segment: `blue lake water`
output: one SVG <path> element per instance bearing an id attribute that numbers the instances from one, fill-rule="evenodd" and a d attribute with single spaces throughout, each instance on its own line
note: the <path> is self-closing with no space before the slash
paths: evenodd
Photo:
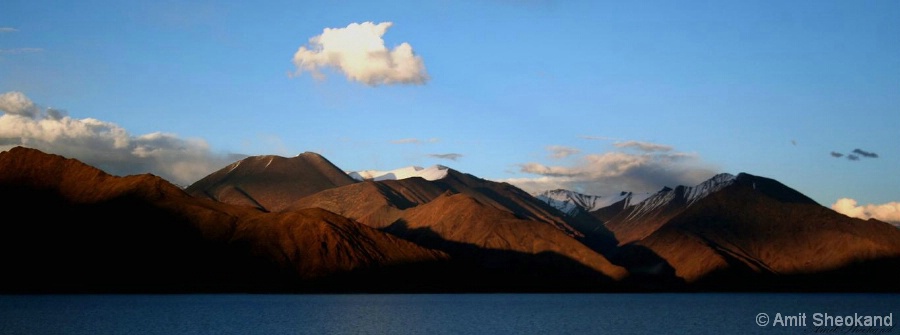
<path id="1" fill-rule="evenodd" d="M 900 317 L 900 294 L 776 294 L 762 293 L 740 294 L 662 294 L 414 294 L 274 295 L 229 294 L 217 295 L 16 295 L 0 296 L 0 334 L 347 334 L 644 334 L 648 333 L 727 334 L 900 333 L 900 327 L 814 327 L 813 315 L 892 315 Z M 806 325 L 773 324 L 779 316 L 806 316 Z M 766 321 L 766 326 L 758 326 L 757 321 Z M 767 318 L 761 319 L 760 313 L 766 313 Z"/>

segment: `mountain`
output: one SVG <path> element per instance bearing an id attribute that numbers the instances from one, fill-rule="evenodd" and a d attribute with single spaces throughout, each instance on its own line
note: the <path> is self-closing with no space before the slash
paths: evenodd
<path id="1" fill-rule="evenodd" d="M 700 184 L 692 187 L 688 186 L 678 186 L 673 189 L 667 187 L 639 202 L 631 203 L 634 199 L 627 196 L 619 202 L 615 203 L 604 210 L 594 210 L 595 214 L 604 221 L 607 228 L 614 233 L 619 244 L 625 244 L 645 237 L 660 227 L 674 216 L 704 197 L 732 184 L 735 180 L 735 176 L 725 173 L 714 176 Z"/>
<path id="2" fill-rule="evenodd" d="M 571 227 L 569 220 L 556 209 L 541 201 L 511 184 L 491 181 L 444 167 L 439 167 L 443 177 L 431 181 L 417 176 L 399 179 L 368 180 L 357 185 L 348 185 L 323 191 L 298 200 L 284 208 L 291 209 L 317 207 L 344 214 L 351 218 L 378 228 L 392 222 L 391 216 L 375 215 L 376 212 L 397 212 L 391 208 L 403 209 L 427 202 L 446 192 L 466 194 L 482 203 L 510 213 L 522 219 L 548 223 L 572 236 L 580 236 L 579 232 Z M 258 170 L 259 178 L 268 173 L 264 170 Z M 393 171 L 403 171 L 412 169 L 399 169 Z"/>
<path id="3" fill-rule="evenodd" d="M 424 248 L 321 209 L 310 209 L 288 213 L 266 213 L 251 207 L 231 205 L 191 196 L 168 182 L 152 175 L 115 177 L 75 160 L 18 147 L 0 154 L 0 206 L 8 215 L 2 224 L 4 234 L 0 235 L 0 263 L 5 273 L 0 279 L 0 292 L 175 292 L 365 290 L 381 287 L 402 290 L 417 286 L 397 279 L 433 280 L 423 269 L 433 270 L 448 259 L 445 253 Z M 337 280 L 350 276 L 353 280 Z"/>
<path id="4" fill-rule="evenodd" d="M 665 273 L 676 277 L 694 289 L 757 290 L 893 290 L 900 277 L 900 231 L 884 222 L 850 218 L 818 204 L 801 193 L 772 179 L 742 173 L 736 176 L 722 174 L 694 187 L 667 188 L 638 204 L 626 207 L 614 215 L 605 224 L 619 240 L 620 247 L 611 260 L 626 267 L 636 275 Z"/>
<path id="5" fill-rule="evenodd" d="M 603 256 L 551 225 L 542 222 L 518 218 L 514 214 L 483 203 L 468 194 L 448 192 L 429 202 L 404 211 L 399 219 L 383 230 L 426 247 L 444 251 L 458 259 L 476 264 L 494 272 L 489 278 L 471 278 L 477 281 L 491 281 L 502 277 L 507 286 L 547 286 L 588 287 L 620 280 L 627 276 L 627 271 L 623 268 L 612 264 Z"/>
<path id="6" fill-rule="evenodd" d="M 624 206 L 642 201 L 653 194 L 649 193 L 645 194 L 636 194 L 629 192 L 621 192 L 617 194 L 608 196 L 589 195 L 569 190 L 561 189 L 557 189 L 535 193 L 534 197 L 550 205 L 571 216 L 577 216 L 581 211 L 592 212 L 615 205 L 614 204 L 622 202 Z"/>
<path id="7" fill-rule="evenodd" d="M 399 219 L 402 214 L 403 210 L 426 203 L 436 198 L 449 190 L 439 184 L 420 178 L 408 178 L 399 180 L 366 181 L 322 191 L 303 198 L 291 204 L 286 210 L 299 210 L 309 208 L 322 208 L 378 229 L 384 228 Z"/>
<path id="8" fill-rule="evenodd" d="M 584 236 L 575 230 L 576 218 L 565 217 L 562 213 L 509 184 L 492 182 L 447 168 L 444 178 L 431 180 L 415 177 L 400 179 L 371 180 L 326 190 L 299 200 L 286 209 L 322 208 L 387 232 L 426 247 L 443 251 L 472 269 L 473 276 L 480 276 L 481 287 L 493 286 L 524 287 L 559 286 L 548 282 L 547 278 L 566 277 L 569 287 L 594 285 L 594 289 L 624 278 L 628 274 L 623 268 L 613 265 L 601 254 L 584 243 Z M 523 275 L 515 281 L 510 277 Z"/>
<path id="9" fill-rule="evenodd" d="M 897 292 L 900 279 L 900 230 L 884 222 L 850 218 L 821 205 L 776 180 L 744 173 L 718 175 L 698 185 L 667 187 L 649 197 L 625 192 L 599 200 L 612 204 L 591 212 L 583 210 L 567 214 L 512 185 L 490 181 L 448 168 L 438 168 L 444 176 L 430 180 L 415 175 L 410 178 L 356 181 L 322 157 L 309 153 L 292 158 L 265 156 L 244 158 L 183 190 L 154 175 L 112 176 L 79 161 L 19 147 L 0 153 L 0 208 L 8 212 L 0 239 L 0 292 L 546 292 L 649 291 L 780 291 Z M 578 195 L 556 192 L 558 199 Z"/>
<path id="10" fill-rule="evenodd" d="M 322 156 L 311 152 L 306 152 L 295 157 L 287 158 L 276 156 L 257 156 L 245 158 L 215 172 L 187 187 L 186 191 L 191 195 L 227 203 L 252 206 L 270 212 L 280 211 L 293 202 L 303 197 L 331 188 L 352 184 L 357 182 Z"/>

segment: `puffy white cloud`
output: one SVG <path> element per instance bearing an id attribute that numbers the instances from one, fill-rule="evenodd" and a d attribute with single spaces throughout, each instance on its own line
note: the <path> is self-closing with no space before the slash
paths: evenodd
<path id="1" fill-rule="evenodd" d="M 317 79 L 325 78 L 320 69 L 325 68 L 332 68 L 343 73 L 349 80 L 358 81 L 370 86 L 398 84 L 424 84 L 429 79 L 422 58 L 414 53 L 411 45 L 405 42 L 391 49 L 387 48 L 382 37 L 391 26 L 392 22 L 384 22 L 376 24 L 372 22 L 353 23 L 343 28 L 325 28 L 322 34 L 309 38 L 309 46 L 301 46 L 293 56 L 293 62 L 297 68 L 297 75 L 308 71 Z"/>
<path id="2" fill-rule="evenodd" d="M 616 151 L 597 154 L 589 154 L 579 158 L 574 164 L 563 166 L 550 166 L 534 162 L 519 164 L 519 172 L 536 175 L 538 177 L 514 178 L 503 180 L 530 192 L 538 192 L 551 189 L 562 188 L 597 195 L 607 195 L 623 191 L 642 192 L 654 192 L 665 186 L 673 187 L 680 185 L 694 186 L 714 175 L 718 172 L 695 155 L 681 152 L 657 152 L 636 154 Z"/>
<path id="3" fill-rule="evenodd" d="M 674 149 L 672 146 L 665 145 L 647 142 L 635 141 L 626 141 L 624 142 L 620 142 L 614 143 L 614 146 L 620 148 L 631 148 L 636 149 L 640 151 L 647 152 L 668 152 Z"/>
<path id="4" fill-rule="evenodd" d="M 0 150 L 7 150 L 15 146 L 24 146 L 77 159 L 116 175 L 125 175 L 145 173 L 154 173 L 176 184 L 187 185 L 228 164 L 236 158 L 213 154 L 205 141 L 197 139 L 184 139 L 172 134 L 154 133 L 136 136 L 130 135 L 127 130 L 113 123 L 90 118 L 75 119 L 58 110 L 50 109 L 43 111 L 21 92 L 9 92 L 0 95 L 0 108 L 4 113 L 0 118 Z"/>
<path id="5" fill-rule="evenodd" d="M 900 202 L 892 202 L 881 204 L 874 204 L 858 205 L 856 200 L 849 198 L 841 198 L 831 205 L 832 209 L 840 213 L 848 216 L 867 220 L 873 218 L 882 221 L 890 223 L 896 226 L 900 227 Z"/>
<path id="6" fill-rule="evenodd" d="M 555 145 L 551 146 L 548 146 L 546 149 L 550 152 L 550 156 L 555 159 L 562 159 L 570 156 L 576 154 L 580 153 L 580 149 L 564 146 Z"/>
<path id="7" fill-rule="evenodd" d="M 40 109 L 29 99 L 21 92 L 13 91 L 0 94 L 0 111 L 9 114 L 20 115 L 30 117 L 35 117 L 40 113 Z"/>

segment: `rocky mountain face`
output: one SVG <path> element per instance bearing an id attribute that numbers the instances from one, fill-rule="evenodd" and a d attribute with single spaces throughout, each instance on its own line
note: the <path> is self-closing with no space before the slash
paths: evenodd
<path id="1" fill-rule="evenodd" d="M 538 193 L 533 196 L 538 199 L 559 210 L 571 216 L 577 215 L 579 211 L 594 211 L 606 207 L 612 203 L 607 203 L 607 197 L 583 194 L 578 192 L 562 189 L 556 189 Z"/>
<path id="2" fill-rule="evenodd" d="M 363 290 L 370 286 L 346 281 L 346 286 L 334 287 L 333 280 L 356 272 L 360 280 L 378 283 L 396 281 L 401 277 L 416 276 L 415 266 L 431 267 L 449 260 L 445 253 L 422 247 L 321 209 L 310 209 L 285 213 L 267 213 L 251 207 L 231 205 L 191 196 L 168 182 L 152 175 L 115 177 L 74 160 L 23 148 L 0 153 L 0 205 L 9 215 L 2 223 L 4 233 L 0 235 L 0 262 L 5 270 L 0 282 L 0 292 L 167 292 L 274 291 Z M 397 274 L 378 272 L 388 268 L 397 268 Z"/>
<path id="3" fill-rule="evenodd" d="M 742 173 L 736 176 L 720 174 L 698 185 L 666 188 L 638 203 L 627 205 L 622 202 L 592 212 L 616 238 L 619 247 L 606 256 L 629 269 L 633 277 L 660 283 L 679 283 L 684 287 L 700 289 L 810 290 L 841 289 L 888 286 L 886 278 L 900 279 L 900 231 L 883 222 L 850 218 L 818 204 L 801 193 L 772 179 Z"/>
<path id="4" fill-rule="evenodd" d="M 881 221 L 853 219 L 834 212 L 775 180 L 746 174 L 719 175 L 699 185 L 669 187 L 649 196 L 623 192 L 607 197 L 591 197 L 560 189 L 535 197 L 511 185 L 489 181 L 448 168 L 394 170 L 391 178 L 355 180 L 318 154 L 307 153 L 291 158 L 272 156 L 249 157 L 221 169 L 183 190 L 153 175 L 115 177 L 71 159 L 20 147 L 0 154 L 0 205 L 11 215 L 2 224 L 6 232 L 0 236 L 0 263 L 5 269 L 0 292 L 355 292 L 648 291 L 734 290 L 895 291 L 900 274 L 900 230 Z"/>
<path id="5" fill-rule="evenodd" d="M 325 158 L 315 153 L 307 152 L 294 157 L 288 158 L 277 156 L 257 156 L 245 158 L 215 172 L 187 187 L 185 191 L 196 197 L 206 198 L 226 203 L 252 206 L 269 212 L 280 211 L 298 199 L 330 188 L 352 184 L 356 181 Z"/>

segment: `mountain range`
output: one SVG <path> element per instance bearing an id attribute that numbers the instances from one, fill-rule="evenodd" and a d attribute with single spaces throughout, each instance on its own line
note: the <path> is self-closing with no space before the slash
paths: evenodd
<path id="1" fill-rule="evenodd" d="M 895 292 L 900 274 L 900 230 L 882 221 L 850 218 L 818 204 L 801 193 L 773 179 L 747 174 L 720 174 L 698 185 L 668 187 L 649 195 L 622 192 L 606 197 L 587 196 L 563 189 L 532 195 L 510 184 L 490 181 L 443 166 L 382 171 L 345 172 L 317 153 L 307 152 L 294 157 L 254 156 L 233 163 L 182 189 L 154 175 L 113 176 L 76 160 L 21 147 L 0 153 L 0 202 L 8 214 L 0 240 L 0 261 L 6 273 L 0 280 L 1 292 L 573 292 L 648 291 L 860 291 Z"/>

